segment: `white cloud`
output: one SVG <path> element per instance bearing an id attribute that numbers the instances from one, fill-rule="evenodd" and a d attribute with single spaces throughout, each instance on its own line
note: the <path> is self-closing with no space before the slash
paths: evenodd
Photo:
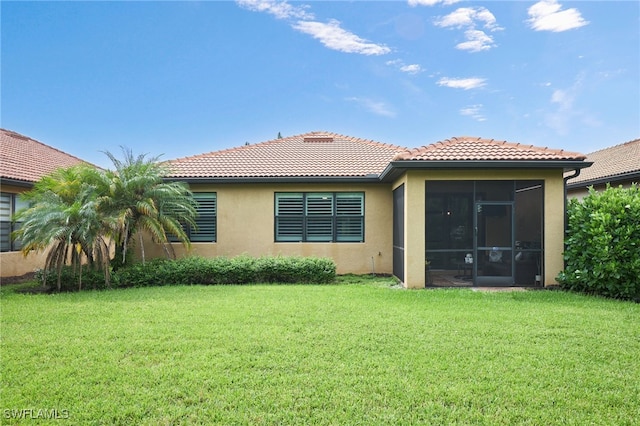
<path id="1" fill-rule="evenodd" d="M 419 64 L 412 64 L 406 65 L 401 59 L 386 61 L 386 65 L 393 66 L 397 68 L 402 72 L 413 75 L 417 74 L 424 71 Z"/>
<path id="2" fill-rule="evenodd" d="M 468 116 L 472 118 L 477 121 L 481 122 L 486 121 L 486 117 L 482 113 L 483 104 L 475 104 L 475 105 L 471 105 L 460 110 L 460 114 L 464 116 Z"/>
<path id="3" fill-rule="evenodd" d="M 475 28 L 477 23 L 482 24 L 483 27 L 492 31 L 503 29 L 497 25 L 496 18 L 490 11 L 483 7 L 466 7 L 464 8 L 459 8 L 453 12 L 438 19 L 434 22 L 436 26 L 446 28 L 450 27 L 459 28 Z"/>
<path id="4" fill-rule="evenodd" d="M 410 74 L 416 74 L 422 71 L 421 65 L 417 64 L 411 64 L 409 65 L 405 65 L 400 67 L 400 71 Z"/>
<path id="5" fill-rule="evenodd" d="M 356 53 L 366 55 L 383 55 L 391 52 L 391 49 L 384 45 L 372 43 L 365 40 L 350 32 L 345 30 L 340 27 L 340 22 L 336 20 L 331 20 L 327 23 L 312 21 L 300 21 L 292 26 L 295 30 L 308 34 L 317 39 L 328 48 L 348 53 Z"/>
<path id="6" fill-rule="evenodd" d="M 355 102 L 366 109 L 373 113 L 377 115 L 389 117 L 395 117 L 396 113 L 386 104 L 380 101 L 375 101 L 368 98 L 351 97 L 344 99 L 351 102 Z"/>
<path id="7" fill-rule="evenodd" d="M 461 0 L 408 0 L 408 5 L 412 7 L 419 6 L 433 6 L 437 4 L 441 3 L 445 5 L 450 5 L 458 2 Z"/>
<path id="8" fill-rule="evenodd" d="M 471 78 L 451 78 L 443 77 L 436 83 L 440 86 L 462 89 L 466 90 L 478 88 L 482 87 L 486 85 L 486 79 L 482 78 L 475 77 Z"/>
<path id="9" fill-rule="evenodd" d="M 460 8 L 449 14 L 434 21 L 434 25 L 444 28 L 452 28 L 465 29 L 465 41 L 457 44 L 456 48 L 462 50 L 467 50 L 471 52 L 478 52 L 490 49 L 495 46 L 494 39 L 484 31 L 477 29 L 478 25 L 491 32 L 504 29 L 498 25 L 495 16 L 487 9 L 483 7 L 466 7 Z"/>
<path id="10" fill-rule="evenodd" d="M 340 27 L 340 22 L 336 20 L 331 20 L 327 23 L 317 22 L 313 14 L 308 12 L 309 5 L 291 5 L 285 0 L 235 0 L 238 5 L 250 11 L 268 13 L 279 19 L 284 19 L 297 22 L 291 24 L 292 28 L 309 35 L 317 39 L 328 48 L 348 53 L 356 53 L 366 55 L 382 55 L 392 51 L 386 45 L 369 42 Z"/>
<path id="11" fill-rule="evenodd" d="M 298 19 L 314 19 L 314 16 L 306 11 L 309 6 L 292 6 L 285 0 L 278 1 L 276 0 L 236 0 L 236 3 L 242 7 L 251 11 L 268 13 L 279 19 L 289 19 L 293 18 Z"/>
<path id="12" fill-rule="evenodd" d="M 532 29 L 536 31 L 545 31 L 560 32 L 582 27 L 590 23 L 581 16 L 581 14 L 577 9 L 573 8 L 561 10 L 562 6 L 555 0 L 542 0 L 527 9 L 530 17 L 527 21 Z"/>
<path id="13" fill-rule="evenodd" d="M 467 50 L 471 52 L 479 52 L 484 50 L 488 50 L 495 46 L 494 39 L 483 31 L 479 30 L 474 30 L 473 29 L 465 31 L 465 36 L 467 41 L 457 44 L 455 48 L 462 50 Z"/>

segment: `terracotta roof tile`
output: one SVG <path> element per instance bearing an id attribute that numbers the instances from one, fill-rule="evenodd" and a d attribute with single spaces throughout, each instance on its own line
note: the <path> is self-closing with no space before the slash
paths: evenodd
<path id="1" fill-rule="evenodd" d="M 587 161 L 594 162 L 592 166 L 586 169 L 582 170 L 580 175 L 576 178 L 568 182 L 573 185 L 580 183 L 626 175 L 640 172 L 640 139 L 630 141 L 594 152 L 587 155 Z"/>
<path id="2" fill-rule="evenodd" d="M 170 176 L 176 178 L 252 178 L 275 177 L 363 177 L 369 175 L 379 175 L 398 152 L 407 148 L 328 132 L 313 132 L 294 136 L 173 160 L 168 162 L 173 172 Z"/>
<path id="3" fill-rule="evenodd" d="M 528 161 L 561 160 L 583 160 L 585 156 L 579 153 L 520 144 L 475 137 L 455 137 L 440 142 L 399 153 L 393 160 L 451 161 Z"/>
<path id="4" fill-rule="evenodd" d="M 36 182 L 43 176 L 48 174 L 61 167 L 69 167 L 84 162 L 78 158 L 51 147 L 40 142 L 12 131 L 4 129 L 0 129 L 0 178 L 28 182 Z"/>

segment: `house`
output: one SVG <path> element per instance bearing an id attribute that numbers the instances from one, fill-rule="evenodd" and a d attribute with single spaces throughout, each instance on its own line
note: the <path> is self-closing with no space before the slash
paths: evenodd
<path id="1" fill-rule="evenodd" d="M 20 199 L 20 194 L 32 188 L 34 183 L 42 177 L 61 167 L 70 167 L 84 162 L 75 157 L 23 135 L 6 129 L 0 129 L 0 277 L 8 277 L 21 276 L 43 267 L 45 256 L 41 253 L 33 253 L 25 258 L 20 251 L 19 241 L 11 241 L 10 234 L 20 224 L 12 224 L 11 219 L 12 215 L 22 208 L 28 205 Z"/>
<path id="2" fill-rule="evenodd" d="M 582 198 L 588 194 L 589 187 L 592 186 L 597 190 L 605 189 L 608 183 L 613 187 L 623 186 L 628 188 L 633 182 L 640 183 L 640 139 L 630 141 L 591 153 L 587 155 L 587 161 L 594 163 L 590 168 L 582 171 L 576 176 L 569 179 L 567 183 L 567 193 L 568 197 Z"/>
<path id="3" fill-rule="evenodd" d="M 459 137 L 413 149 L 327 132 L 312 132 L 169 161 L 172 172 L 168 178 L 189 184 L 199 204 L 198 229 L 188 229 L 194 254 L 205 256 L 266 255 L 295 255 L 329 257 L 335 259 L 338 273 L 375 273 L 394 274 L 408 288 L 453 284 L 521 286 L 552 285 L 563 266 L 563 251 L 565 188 L 564 174 L 590 166 L 583 154 L 474 137 Z M 162 247 L 152 247 L 155 256 L 162 256 Z M 182 247 L 176 244 L 176 252 L 184 254 Z"/>

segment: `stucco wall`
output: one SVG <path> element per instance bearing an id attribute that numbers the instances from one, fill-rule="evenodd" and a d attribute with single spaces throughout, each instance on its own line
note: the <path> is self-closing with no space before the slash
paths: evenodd
<path id="1" fill-rule="evenodd" d="M 45 263 L 46 255 L 45 253 L 31 253 L 25 258 L 21 252 L 4 252 L 0 254 L 0 277 L 10 277 L 21 276 L 33 272 L 37 269 L 42 269 Z"/>
<path id="2" fill-rule="evenodd" d="M 337 265 L 337 273 L 380 273 L 391 274 L 392 267 L 392 192 L 389 184 L 226 184 L 218 185 L 203 184 L 190 186 L 193 192 L 217 192 L 217 243 L 193 243 L 190 254 L 207 257 L 222 256 L 231 257 L 244 254 L 252 256 L 273 255 L 293 255 L 327 257 L 333 258 Z M 365 241 L 361 243 L 278 243 L 274 241 L 274 192 L 351 192 L 365 192 Z M 163 253 L 160 246 L 146 243 L 147 257 L 161 257 Z M 180 244 L 173 244 L 179 257 L 187 253 Z"/>
<path id="3" fill-rule="evenodd" d="M 393 188 L 405 182 L 405 280 L 404 285 L 408 288 L 425 288 L 425 269 L 424 264 L 425 242 L 425 181 L 430 180 L 544 180 L 544 259 L 543 282 L 545 286 L 556 284 L 555 278 L 563 268 L 564 230 L 564 192 L 563 175 L 561 170 L 434 170 L 428 171 L 416 170 L 409 171 L 400 179 L 393 184 Z"/>

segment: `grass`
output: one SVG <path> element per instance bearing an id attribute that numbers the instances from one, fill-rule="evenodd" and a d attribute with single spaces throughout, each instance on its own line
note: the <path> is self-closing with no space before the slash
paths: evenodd
<path id="1" fill-rule="evenodd" d="M 392 289 L 393 280 L 350 277 L 336 285 L 320 286 L 278 285 L 165 287 L 47 295 L 25 295 L 2 289 L 1 391 L 2 424 L 34 424 L 52 422 L 43 418 L 53 413 L 66 418 L 55 424 L 293 424 L 369 425 L 374 424 L 533 424 L 538 425 L 637 424 L 640 417 L 640 305 L 555 291 L 484 293 L 466 289 L 411 291 Z"/>

